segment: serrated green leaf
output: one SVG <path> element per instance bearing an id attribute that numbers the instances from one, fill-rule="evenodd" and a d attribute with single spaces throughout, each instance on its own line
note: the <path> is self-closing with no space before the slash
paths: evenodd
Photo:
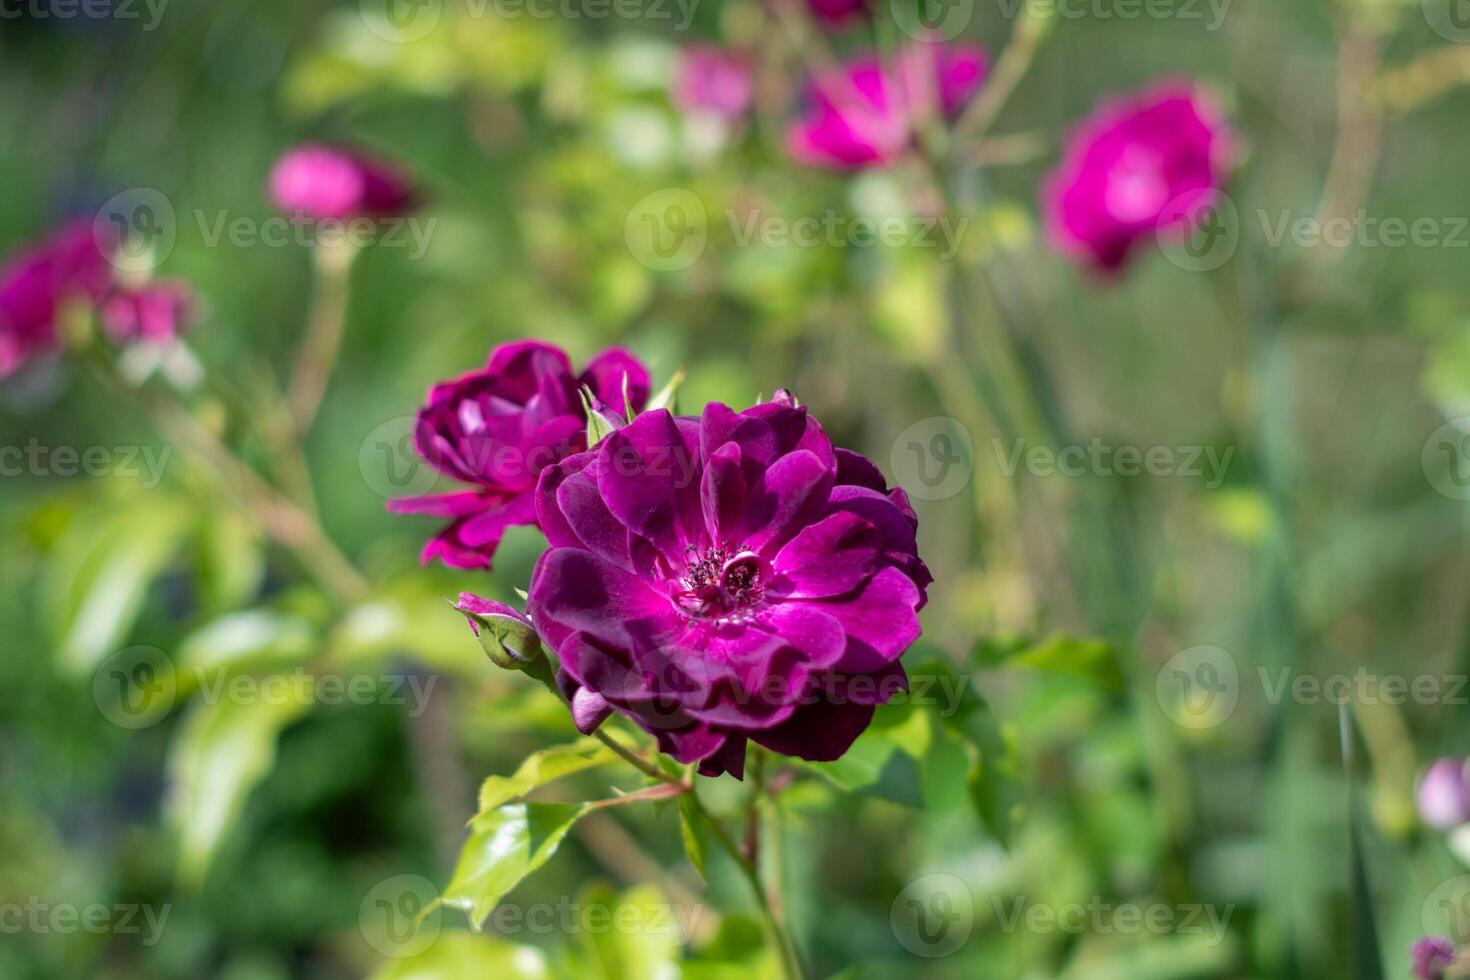
<path id="1" fill-rule="evenodd" d="M 882 732 L 870 729 L 858 738 L 846 754 L 833 762 L 801 762 L 803 767 L 819 774 L 840 789 L 910 806 L 922 806 L 918 764 L 914 757 L 902 750 Z"/>
<path id="2" fill-rule="evenodd" d="M 168 763 L 169 784 L 166 808 L 171 823 L 179 834 L 181 878 L 189 884 L 199 884 L 214 852 L 239 815 L 250 791 L 268 774 L 274 764 L 278 735 L 311 707 L 310 689 L 301 689 L 296 696 L 269 699 L 197 701 L 190 708 L 171 747 Z"/>
<path id="3" fill-rule="evenodd" d="M 528 756 L 511 776 L 492 776 L 486 779 L 481 788 L 479 798 L 479 808 L 483 812 L 520 799 L 541 786 L 569 775 L 617 760 L 616 754 L 600 741 L 586 739 L 579 742 L 543 749 Z"/>
<path id="4" fill-rule="evenodd" d="M 464 845 L 451 881 L 439 899 L 440 904 L 460 909 L 467 914 L 472 928 L 479 929 L 505 895 L 522 880 L 549 860 L 576 822 L 592 808 L 592 804 L 514 803 L 479 814 L 470 823 L 470 836 Z"/>

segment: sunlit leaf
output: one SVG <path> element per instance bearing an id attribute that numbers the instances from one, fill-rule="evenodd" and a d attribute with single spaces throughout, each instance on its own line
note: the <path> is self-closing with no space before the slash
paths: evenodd
<path id="1" fill-rule="evenodd" d="M 509 943 L 496 938 L 457 931 L 445 931 L 438 935 L 427 949 L 387 964 L 372 974 L 370 980 L 542 980 L 551 976 L 544 952 L 532 946 Z"/>
<path id="2" fill-rule="evenodd" d="M 470 823 L 470 836 L 463 847 L 452 879 L 439 899 L 442 904 L 464 910 L 472 926 L 478 930 L 505 895 L 522 880 L 550 859 L 575 823 L 592 808 L 590 804 L 516 803 L 478 814 Z"/>
<path id="3" fill-rule="evenodd" d="M 486 779 L 480 790 L 479 807 L 482 812 L 522 798 L 534 790 L 546 784 L 577 772 L 617 760 L 616 754 L 600 741 L 586 739 L 579 742 L 540 750 L 528 756 L 511 776 L 492 776 Z"/>

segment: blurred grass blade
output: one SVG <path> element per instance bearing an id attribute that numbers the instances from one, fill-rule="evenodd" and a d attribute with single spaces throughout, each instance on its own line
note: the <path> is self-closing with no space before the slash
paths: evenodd
<path id="1" fill-rule="evenodd" d="M 1347 703 L 1339 704 L 1340 732 L 1344 773 L 1347 786 L 1347 799 L 1351 860 L 1354 959 L 1356 980 L 1384 980 L 1380 940 L 1377 933 L 1370 886 L 1364 859 L 1362 840 L 1363 831 L 1358 794 L 1352 728 Z"/>

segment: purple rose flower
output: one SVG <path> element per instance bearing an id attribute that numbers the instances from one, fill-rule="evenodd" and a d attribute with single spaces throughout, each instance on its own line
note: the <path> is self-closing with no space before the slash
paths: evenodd
<path id="1" fill-rule="evenodd" d="M 427 544 L 421 557 L 426 564 L 435 559 L 458 568 L 488 568 L 507 527 L 537 523 L 534 492 L 541 470 L 585 448 L 586 418 L 577 391 L 585 384 L 600 401 L 619 413 L 625 411 L 624 388 L 635 412 L 647 402 L 650 381 L 645 367 L 627 351 L 614 348 L 597 355 L 580 375 L 574 375 L 567 354 L 557 347 L 532 340 L 501 345 L 491 352 L 486 368 L 434 386 L 418 415 L 414 437 L 417 453 L 439 472 L 474 486 L 474 490 L 390 501 L 388 509 L 400 513 L 420 513 L 453 519 L 449 526 Z"/>
<path id="2" fill-rule="evenodd" d="M 1233 139 L 1213 101 L 1190 82 L 1166 82 L 1144 91 L 1105 103 L 1070 134 L 1060 166 L 1045 180 L 1041 194 L 1050 240 L 1061 253 L 1087 261 L 1099 270 L 1111 272 L 1120 269 L 1137 243 L 1155 236 L 1182 235 L 1204 210 L 1218 201 L 1234 159 Z"/>
<path id="3" fill-rule="evenodd" d="M 416 193 L 413 183 L 406 173 L 387 163 L 357 152 L 308 143 L 290 151 L 274 165 L 269 181 L 271 199 L 278 209 L 319 219 L 349 219 L 357 217 L 385 217 L 400 214 L 414 206 Z"/>
<path id="4" fill-rule="evenodd" d="M 747 738 L 778 752 L 811 760 L 836 760 L 868 725 L 875 709 L 908 684 L 898 659 L 920 634 L 919 615 L 932 576 L 916 552 L 916 518 L 902 490 L 890 488 L 869 459 L 833 446 L 817 422 L 783 392 L 774 401 L 739 412 L 712 402 L 700 418 L 675 417 L 662 410 L 643 414 L 596 446 L 546 469 L 536 489 L 537 513 L 550 545 L 534 570 L 527 609 L 542 638 L 559 654 L 562 685 L 585 732 L 614 709 L 655 735 L 662 750 L 683 762 L 700 762 L 700 773 L 742 776 Z"/>
<path id="5" fill-rule="evenodd" d="M 78 221 L 68 224 L 36 246 L 20 253 L 0 270 L 0 377 L 8 376 L 36 358 L 54 355 L 62 346 L 57 321 L 69 301 L 96 303 L 112 286 L 113 270 L 91 223 Z"/>
<path id="6" fill-rule="evenodd" d="M 158 345 L 166 345 L 182 334 L 190 324 L 195 304 L 193 293 L 181 282 L 160 280 L 139 288 L 119 289 L 106 298 L 99 308 L 99 317 L 104 332 L 119 346 L 140 342 Z"/>
<path id="7" fill-rule="evenodd" d="M 1443 937 L 1424 937 L 1414 943 L 1411 950 L 1413 975 L 1420 980 L 1442 980 L 1446 971 L 1456 960 L 1456 946 L 1450 939 Z"/>
<path id="8" fill-rule="evenodd" d="M 1470 821 L 1470 786 L 1467 782 L 1465 760 L 1446 758 L 1438 760 L 1431 765 L 1421 780 L 1418 791 L 1418 806 L 1421 818 L 1426 825 L 1440 829 L 1448 829 Z"/>
<path id="9" fill-rule="evenodd" d="M 739 119 L 749 108 L 752 100 L 753 84 L 749 66 L 744 56 L 707 45 L 694 45 L 683 48 L 679 53 L 672 92 L 673 102 L 688 112 L 705 114 L 728 120 Z"/>
<path id="10" fill-rule="evenodd" d="M 814 166 L 843 169 L 890 165 L 910 146 L 915 128 L 931 115 L 953 116 L 960 111 L 981 85 L 989 67 L 984 50 L 975 45 L 914 42 L 901 49 L 890 72 L 874 54 L 851 61 L 839 70 L 815 77 L 809 89 L 809 107 L 805 115 L 791 126 L 787 135 L 788 149 L 797 161 Z"/>
<path id="11" fill-rule="evenodd" d="M 821 23 L 830 28 L 843 27 L 868 14 L 868 5 L 866 0 L 807 0 L 807 6 L 813 16 Z"/>

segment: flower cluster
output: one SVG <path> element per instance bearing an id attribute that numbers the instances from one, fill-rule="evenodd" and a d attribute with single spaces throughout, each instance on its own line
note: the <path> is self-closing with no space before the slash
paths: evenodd
<path id="1" fill-rule="evenodd" d="M 560 662 L 558 681 L 580 730 L 591 732 L 615 710 L 655 736 L 662 751 L 708 775 L 742 775 L 747 741 L 808 760 L 838 759 L 868 725 L 876 707 L 907 688 L 900 657 L 920 635 L 919 613 L 932 579 L 916 548 L 917 519 L 902 489 L 890 488 L 877 468 L 863 456 L 834 446 L 808 410 L 785 393 L 741 412 L 712 402 L 699 417 L 678 417 L 662 409 L 641 414 L 591 448 L 543 469 L 534 492 L 535 516 L 550 545 L 533 572 L 527 607 L 529 621 Z M 460 605 L 467 613 L 497 608 L 506 623 L 520 614 L 466 595 Z"/>
<path id="2" fill-rule="evenodd" d="M 70 309 L 95 311 L 106 335 L 120 346 L 141 342 L 162 345 L 170 343 L 188 326 L 193 302 L 187 287 L 177 282 L 163 281 L 140 283 L 118 275 L 110 255 L 121 244 L 102 223 L 68 222 L 41 243 L 23 251 L 0 269 L 0 379 L 35 361 L 54 356 L 64 347 L 63 321 Z"/>

